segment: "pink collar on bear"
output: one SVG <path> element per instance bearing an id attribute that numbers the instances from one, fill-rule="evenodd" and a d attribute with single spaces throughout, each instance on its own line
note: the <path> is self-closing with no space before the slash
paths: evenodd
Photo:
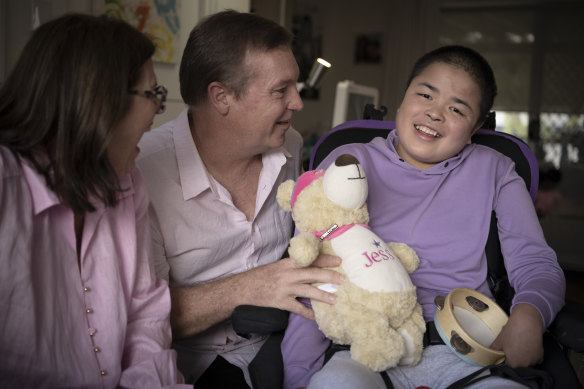
<path id="1" fill-rule="evenodd" d="M 312 232 L 321 241 L 333 239 L 335 237 L 340 235 L 351 228 L 357 225 L 370 229 L 371 228 L 367 225 L 359 223 L 351 223 L 353 224 L 344 225 L 339 227 L 337 224 L 333 224 L 330 228 L 326 230 Z"/>

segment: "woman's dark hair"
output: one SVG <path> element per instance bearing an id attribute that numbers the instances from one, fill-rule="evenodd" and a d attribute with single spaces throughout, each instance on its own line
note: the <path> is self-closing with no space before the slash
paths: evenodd
<path id="1" fill-rule="evenodd" d="M 34 31 L 13 70 L 0 90 L 0 144 L 30 161 L 45 178 L 49 187 L 54 190 L 63 202 L 79 214 L 95 210 L 91 197 L 99 199 L 107 206 L 115 206 L 120 188 L 119 180 L 107 157 L 107 148 L 115 126 L 129 110 L 131 100 L 127 91 L 138 82 L 143 66 L 154 54 L 154 47 L 151 41 L 137 30 L 121 20 L 78 14 L 69 14 L 42 25 Z"/>
<path id="2" fill-rule="evenodd" d="M 497 94 L 497 88 L 493 71 L 486 59 L 477 52 L 467 47 L 455 45 L 441 47 L 429 52 L 421 57 L 415 64 L 407 81 L 406 87 L 409 87 L 413 79 L 425 70 L 430 65 L 438 62 L 455 66 L 460 68 L 466 72 L 478 85 L 481 91 L 481 97 L 479 117 L 478 123 L 486 120 L 495 98 Z"/>
<path id="3" fill-rule="evenodd" d="M 207 99 L 207 86 L 214 81 L 222 82 L 232 89 L 237 97 L 243 94 L 248 81 L 253 75 L 250 70 L 245 68 L 244 63 L 247 52 L 251 50 L 269 50 L 284 46 L 290 47 L 292 40 L 292 35 L 284 28 L 275 22 L 253 14 L 228 10 L 211 15 L 200 22 L 191 32 L 182 56 L 179 75 L 181 96 L 186 105 L 195 105 Z"/>

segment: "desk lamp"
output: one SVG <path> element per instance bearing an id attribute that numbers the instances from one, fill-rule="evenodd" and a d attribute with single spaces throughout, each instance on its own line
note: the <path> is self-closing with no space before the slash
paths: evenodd
<path id="1" fill-rule="evenodd" d="M 325 60 L 321 58 L 317 58 L 312 67 L 307 80 L 303 82 L 297 83 L 297 89 L 299 93 L 305 88 L 309 88 L 311 89 L 315 87 L 322 78 L 324 74 L 332 65 Z"/>

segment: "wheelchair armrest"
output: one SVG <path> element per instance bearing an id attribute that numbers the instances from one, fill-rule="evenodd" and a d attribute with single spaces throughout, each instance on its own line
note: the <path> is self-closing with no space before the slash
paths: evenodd
<path id="1" fill-rule="evenodd" d="M 231 317 L 233 329 L 241 336 L 248 337 L 250 333 L 265 335 L 284 330 L 287 326 L 289 312 L 275 308 L 263 307 L 248 305 L 242 305 L 236 307 Z"/>
<path id="2" fill-rule="evenodd" d="M 248 338 L 250 334 L 269 335 L 269 336 L 247 368 L 254 388 L 259 389 L 277 389 L 282 387 L 283 383 L 283 363 L 280 345 L 284 335 L 284 331 L 288 324 L 288 320 L 289 312 L 274 308 L 246 305 L 236 306 L 231 316 L 233 329 L 241 336 Z"/>
<path id="3" fill-rule="evenodd" d="M 567 301 L 565 305 L 557 315 L 555 319 L 549 327 L 549 330 L 554 337 L 561 345 L 579 353 L 584 352 L 584 304 L 571 301 Z"/>

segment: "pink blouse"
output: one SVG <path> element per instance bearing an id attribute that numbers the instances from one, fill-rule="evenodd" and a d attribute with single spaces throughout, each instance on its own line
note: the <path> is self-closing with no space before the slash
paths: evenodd
<path id="1" fill-rule="evenodd" d="M 126 189 L 115 208 L 100 207 L 94 212 L 85 215 L 80 262 L 77 258 L 73 214 L 46 185 L 45 180 L 24 160 L 16 157 L 4 147 L 0 147 L 0 325 L 0 387 L 39 387 L 114 388 L 119 385 L 126 387 L 155 388 L 183 382 L 175 364 L 175 352 L 170 349 L 171 337 L 169 321 L 170 299 L 167 284 L 156 278 L 150 260 L 150 238 L 148 222 L 148 198 L 138 170 L 121 178 L 122 188 Z"/>

